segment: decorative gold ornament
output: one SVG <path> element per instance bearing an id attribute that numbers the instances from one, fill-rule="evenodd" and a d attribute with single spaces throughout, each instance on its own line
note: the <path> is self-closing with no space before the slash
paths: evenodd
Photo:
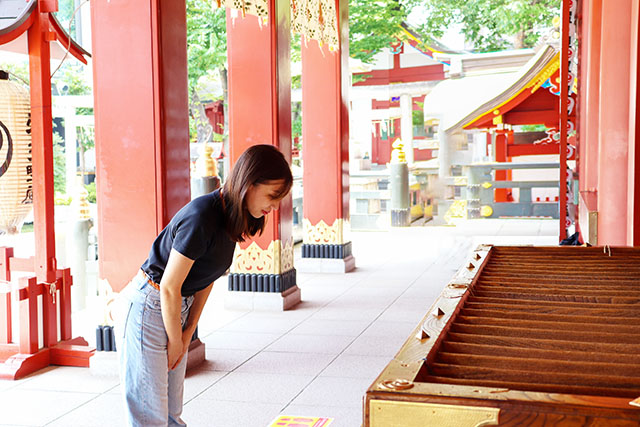
<path id="1" fill-rule="evenodd" d="M 256 274 L 281 274 L 293 268 L 293 239 L 291 239 L 283 245 L 279 239 L 271 242 L 267 249 L 262 249 L 256 242 L 252 242 L 246 249 L 241 249 L 239 245 L 236 246 L 232 268 L 233 273 L 243 274 L 247 273 Z"/>
<path id="2" fill-rule="evenodd" d="M 467 200 L 455 200 L 451 205 L 444 216 L 444 218 L 448 225 L 454 225 L 453 218 L 467 218 Z"/>
<path id="3" fill-rule="evenodd" d="M 372 399 L 369 403 L 370 427 L 388 427 L 401 425 L 407 427 L 437 426 L 442 427 L 478 427 L 498 425 L 499 408 L 480 407 L 397 401 L 387 401 Z"/>
<path id="4" fill-rule="evenodd" d="M 399 137 L 398 137 L 392 145 L 392 150 L 390 163 L 406 163 L 406 158 L 404 150 L 404 145 Z"/>
<path id="5" fill-rule="evenodd" d="M 224 0 L 224 6 L 230 9 L 239 11 L 244 18 L 247 14 L 254 15 L 260 17 L 263 21 L 268 20 L 269 14 L 269 7 L 268 0 Z M 221 7 L 221 2 L 218 2 L 218 7 Z"/>
<path id="6" fill-rule="evenodd" d="M 31 212 L 33 201 L 32 150 L 30 108 L 30 97 L 28 89 L 8 79 L 0 79 L 0 233 L 4 232 L 14 234 L 19 232 L 26 216 Z"/>
<path id="7" fill-rule="evenodd" d="M 335 220 L 331 226 L 327 225 L 322 219 L 314 226 L 307 218 L 303 218 L 303 224 L 304 232 L 303 239 L 303 243 L 308 244 L 330 244 L 337 245 L 345 243 L 345 225 L 348 226 L 348 223 L 341 218 Z"/>
<path id="8" fill-rule="evenodd" d="M 202 148 L 201 154 L 196 161 L 196 175 L 200 177 L 206 177 L 217 176 L 218 172 L 216 163 L 212 156 L 213 151 L 213 147 L 209 144 L 205 143 Z"/>
<path id="9" fill-rule="evenodd" d="M 294 32 L 302 35 L 308 40 L 312 39 L 317 41 L 321 44 L 327 44 L 332 51 L 339 49 L 340 39 L 339 39 L 337 15 L 335 5 L 335 0 L 290 0 L 291 14 L 291 27 Z"/>

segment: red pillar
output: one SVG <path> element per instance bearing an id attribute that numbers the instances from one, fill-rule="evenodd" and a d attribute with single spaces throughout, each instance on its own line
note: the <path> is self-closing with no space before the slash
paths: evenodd
<path id="1" fill-rule="evenodd" d="M 597 244 L 597 215 L 597 203 L 599 148 L 599 122 L 601 31 L 602 0 L 588 0 L 582 3 L 582 23 L 580 45 L 579 98 L 578 163 L 580 191 L 578 219 L 583 240 L 592 244 Z"/>
<path id="2" fill-rule="evenodd" d="M 628 204 L 629 166 L 629 137 L 630 45 L 632 4 L 636 0 L 622 0 L 613 3 L 602 1 L 602 26 L 601 39 L 599 133 L 598 208 L 598 244 L 625 245 L 629 244 L 627 218 L 631 208 Z"/>
<path id="3" fill-rule="evenodd" d="M 232 10 L 227 10 L 227 28 L 230 156 L 231 164 L 250 146 L 258 144 L 271 144 L 279 148 L 289 162 L 291 158 L 291 108 L 290 47 L 290 25 L 289 2 L 282 0 L 269 0 L 268 18 L 265 23 L 260 17 L 249 14 L 243 17 Z M 229 284 L 230 293 L 225 304 L 234 307 L 287 309 L 300 301 L 300 292 L 296 284 L 296 272 L 293 266 L 292 205 L 291 194 L 281 201 L 280 209 L 268 215 L 264 233 L 253 240 L 242 243 L 236 248 Z"/>
<path id="4" fill-rule="evenodd" d="M 56 276 L 54 213 L 52 124 L 50 65 L 49 24 L 44 2 L 38 2 L 34 21 L 28 32 L 28 37 L 31 103 L 31 128 L 32 142 L 34 229 L 36 250 L 35 255 L 35 272 L 39 281 L 49 283 L 55 281 Z"/>
<path id="5" fill-rule="evenodd" d="M 100 0 L 91 2 L 92 20 L 95 112 L 96 130 L 97 196 L 100 220 L 98 226 L 100 261 L 100 276 L 107 279 L 114 290 L 118 291 L 126 285 L 147 256 L 152 241 L 177 211 L 190 200 L 189 174 L 188 107 L 186 41 L 186 11 L 184 2 L 167 0 L 117 2 Z"/>
<path id="6" fill-rule="evenodd" d="M 508 161 L 507 156 L 508 137 L 506 132 L 497 132 L 495 142 L 495 158 L 496 162 L 506 163 Z M 494 189 L 494 194 L 495 202 L 508 202 L 507 194 L 510 190 L 505 188 Z M 505 181 L 509 180 L 508 174 L 508 170 L 495 170 L 495 181 Z"/>
<path id="7" fill-rule="evenodd" d="M 583 6 L 583 28 L 581 64 L 581 87 L 582 91 L 580 96 L 581 114 L 579 133 L 580 185 L 580 190 L 595 193 L 597 187 L 598 177 L 599 101 L 600 93 L 599 89 L 600 83 L 601 12 L 602 0 L 588 0 Z"/>
<path id="8" fill-rule="evenodd" d="M 304 242 L 301 255 L 306 259 L 298 268 L 307 271 L 327 271 L 346 272 L 356 267 L 351 251 L 351 243 L 345 236 L 349 218 L 349 160 L 348 95 L 349 84 L 348 61 L 348 2 L 344 0 L 335 0 L 340 44 L 336 50 L 330 50 L 328 45 L 323 45 L 315 40 L 302 40 L 302 98 L 304 174 L 303 178 L 304 196 Z"/>
<path id="9" fill-rule="evenodd" d="M 629 159 L 629 165 L 630 177 L 629 182 L 628 197 L 630 209 L 628 227 L 628 245 L 640 246 L 640 146 L 640 121 L 637 117 L 640 105 L 640 4 L 637 2 L 633 2 L 631 15 L 632 21 L 630 49 L 630 107 L 629 148 L 630 152 Z"/>

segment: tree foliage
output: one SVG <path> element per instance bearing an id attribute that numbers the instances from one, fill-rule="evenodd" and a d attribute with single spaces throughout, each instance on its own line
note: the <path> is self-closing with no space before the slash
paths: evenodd
<path id="1" fill-rule="evenodd" d="M 421 32 L 437 37 L 441 37 L 446 29 L 456 24 L 460 25 L 467 41 L 471 42 L 476 52 L 484 52 L 512 48 L 533 47 L 539 40 L 545 29 L 551 27 L 553 17 L 560 14 L 561 0 L 424 0 L 421 6 L 425 12 L 426 18 L 420 27 Z"/>
<path id="2" fill-rule="evenodd" d="M 194 90 L 200 77 L 226 67 L 227 54 L 226 21 L 225 8 L 218 8 L 212 5 L 216 3 L 209 0 L 187 0 L 187 35 L 188 57 L 188 76 L 190 89 Z"/>
<path id="3" fill-rule="evenodd" d="M 388 47 L 390 43 L 396 42 L 396 36 L 400 28 L 400 24 L 406 20 L 407 16 L 416 5 L 421 2 L 417 0 L 377 0 L 373 1 L 349 0 L 349 50 L 350 56 L 370 64 L 374 55 L 384 48 Z"/>

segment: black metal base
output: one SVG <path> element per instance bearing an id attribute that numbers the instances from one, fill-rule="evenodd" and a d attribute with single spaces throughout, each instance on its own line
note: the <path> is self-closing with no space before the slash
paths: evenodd
<path id="1" fill-rule="evenodd" d="M 399 227 L 410 226 L 411 222 L 410 209 L 397 210 L 391 209 L 391 226 Z"/>
<path id="2" fill-rule="evenodd" d="M 116 346 L 114 332 L 112 326 L 101 326 L 96 327 L 96 351 L 116 351 Z"/>
<path id="3" fill-rule="evenodd" d="M 344 259 L 352 254 L 352 246 L 351 241 L 343 244 L 337 245 L 309 244 L 303 244 L 302 249 L 302 258 L 319 258 L 340 259 Z"/>
<path id="4" fill-rule="evenodd" d="M 292 269 L 282 274 L 243 274 L 233 273 L 229 274 L 228 282 L 230 291 L 270 292 L 277 293 L 283 292 L 296 285 L 296 270 Z"/>

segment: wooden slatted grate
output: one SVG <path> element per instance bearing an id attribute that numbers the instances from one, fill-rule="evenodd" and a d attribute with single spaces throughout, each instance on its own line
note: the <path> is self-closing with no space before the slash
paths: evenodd
<path id="1" fill-rule="evenodd" d="M 449 323 L 447 331 L 416 379 L 423 382 L 495 387 L 518 390 L 633 398 L 640 396 L 640 250 L 629 248 L 612 248 L 610 254 L 601 248 L 573 248 L 493 247 L 487 262 Z"/>

